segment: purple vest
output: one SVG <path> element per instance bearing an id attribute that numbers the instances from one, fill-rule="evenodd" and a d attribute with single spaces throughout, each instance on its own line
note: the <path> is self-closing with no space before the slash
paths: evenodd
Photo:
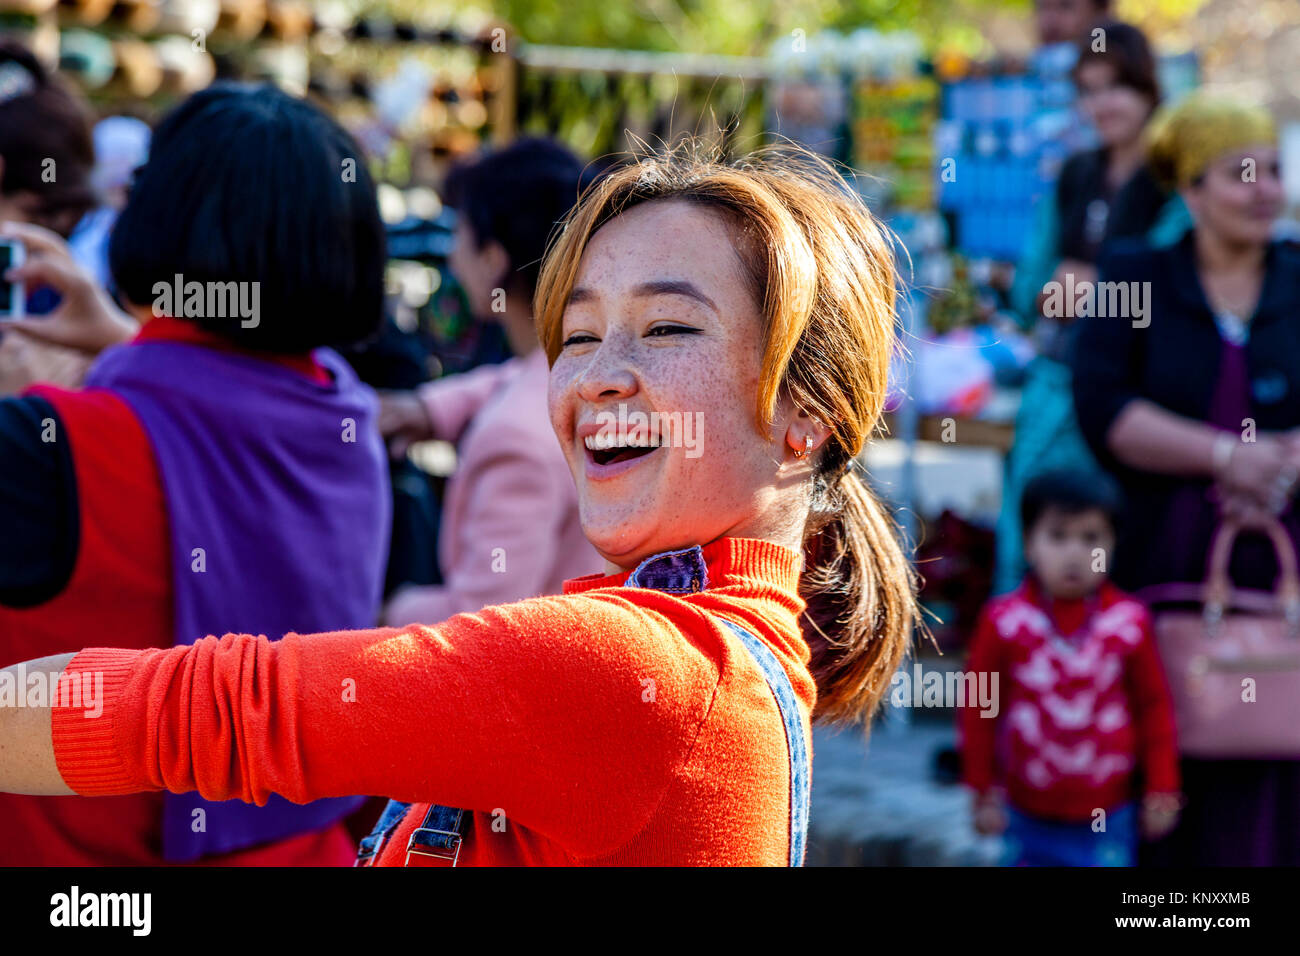
<path id="1" fill-rule="evenodd" d="M 160 474 L 169 523 L 176 644 L 191 644 L 208 634 L 252 633 L 275 640 L 292 631 L 304 634 L 375 626 L 380 608 L 391 518 L 386 454 L 375 424 L 377 400 L 336 352 L 321 349 L 314 356 L 333 375 L 334 385 L 319 385 L 299 373 L 264 360 L 181 342 L 145 341 L 106 350 L 90 371 L 85 385 L 109 389 L 127 401 L 148 435 Z M 299 806 L 273 794 L 263 808 L 237 801 L 208 802 L 193 794 L 166 794 L 163 828 L 164 856 L 170 861 L 187 861 L 273 842 L 327 826 L 358 807 L 365 797 L 331 798 Z"/>

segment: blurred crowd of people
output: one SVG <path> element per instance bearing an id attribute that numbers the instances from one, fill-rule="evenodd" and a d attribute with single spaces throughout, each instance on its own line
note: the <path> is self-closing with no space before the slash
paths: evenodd
<path id="1" fill-rule="evenodd" d="M 1208 580 L 1216 535 L 1227 544 L 1234 588 L 1284 599 L 1300 521 L 1293 504 L 1300 472 L 1300 250 L 1277 229 L 1285 206 L 1275 122 L 1264 108 L 1198 91 L 1173 104 L 1163 103 L 1155 55 L 1140 29 L 1110 19 L 1104 1 L 1040 0 L 1037 7 L 1043 40 L 1074 44 L 1078 103 L 1099 142 L 1067 158 L 1016 275 L 1012 300 L 1041 347 L 1028 373 L 1007 461 L 998 536 L 997 596 L 986 607 L 973 641 L 970 668 L 999 670 L 1005 680 L 997 782 L 992 733 L 969 715 L 962 721 L 967 780 L 976 790 L 975 818 L 981 831 L 1007 833 L 1011 859 L 1036 865 L 1142 861 L 1170 865 L 1296 865 L 1300 858 L 1300 749 L 1285 740 L 1252 741 L 1241 711 L 1274 728 L 1290 722 L 1286 700 L 1248 698 L 1249 689 L 1272 665 L 1230 642 L 1189 661 L 1174 638 L 1158 639 L 1178 612 L 1167 586 Z M 1242 655 L 1232 685 L 1214 703 L 1200 678 L 1215 656 Z M 1227 741 L 1214 751 L 1191 741 L 1193 713 L 1215 707 Z M 1147 598 L 1155 617 L 1125 596 Z"/>

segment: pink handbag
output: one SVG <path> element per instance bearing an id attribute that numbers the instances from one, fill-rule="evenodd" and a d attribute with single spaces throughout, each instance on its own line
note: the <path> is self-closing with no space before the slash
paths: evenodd
<path id="1" fill-rule="evenodd" d="M 1204 584 L 1165 584 L 1146 588 L 1141 595 L 1152 608 L 1157 641 L 1175 705 L 1179 748 L 1185 756 L 1201 758 L 1300 758 L 1300 583 L 1295 549 L 1284 527 L 1274 519 L 1263 529 L 1272 541 L 1281 568 L 1274 593 L 1234 588 L 1228 576 L 1229 560 L 1240 526 L 1226 520 L 1217 527 L 1210 549 Z M 1185 609 L 1189 603 L 1201 604 L 1201 612 Z M 1160 609 L 1177 603 L 1181 608 Z"/>

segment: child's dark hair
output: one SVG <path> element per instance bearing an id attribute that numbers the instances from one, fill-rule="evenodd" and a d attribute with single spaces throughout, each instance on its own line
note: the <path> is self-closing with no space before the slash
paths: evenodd
<path id="1" fill-rule="evenodd" d="M 1078 469 L 1060 469 L 1040 473 L 1027 482 L 1021 497 L 1020 508 L 1022 535 L 1027 537 L 1047 510 L 1056 510 L 1072 516 L 1086 511 L 1099 510 L 1105 515 L 1112 528 L 1117 527 L 1123 504 L 1122 495 L 1116 482 L 1104 473 Z"/>

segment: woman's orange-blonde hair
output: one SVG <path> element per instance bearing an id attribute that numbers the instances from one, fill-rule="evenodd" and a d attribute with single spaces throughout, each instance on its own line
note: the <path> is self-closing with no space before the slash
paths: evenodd
<path id="1" fill-rule="evenodd" d="M 539 338 L 551 364 L 561 351 L 563 316 L 584 250 L 599 227 L 636 204 L 666 200 L 691 202 L 716 210 L 731 225 L 737 253 L 763 318 L 761 382 L 755 410 L 756 427 L 765 435 L 781 394 L 832 428 L 830 437 L 818 451 L 805 539 L 805 566 L 799 589 L 808 605 L 803 629 L 819 694 L 814 719 L 829 722 L 868 722 L 905 654 L 918 619 L 914 575 L 891 521 L 853 466 L 882 413 L 891 354 L 895 344 L 897 278 L 893 248 L 883 228 L 830 164 L 803 149 L 786 146 L 767 148 L 733 163 L 722 162 L 710 147 L 688 140 L 612 170 L 590 187 L 557 230 L 542 266 L 534 304 Z"/>

